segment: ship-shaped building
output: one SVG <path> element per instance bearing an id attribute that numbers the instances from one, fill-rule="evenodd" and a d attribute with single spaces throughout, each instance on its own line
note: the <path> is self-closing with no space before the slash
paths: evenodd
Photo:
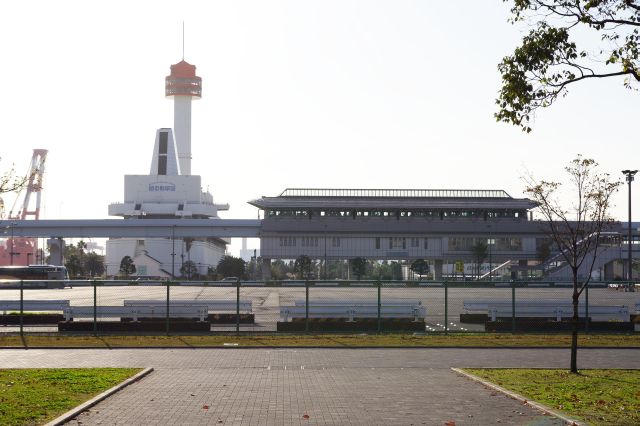
<path id="1" fill-rule="evenodd" d="M 191 174 L 191 101 L 200 98 L 202 93 L 202 79 L 196 75 L 196 67 L 183 60 L 171 67 L 171 74 L 166 77 L 165 95 L 174 99 L 174 127 L 157 129 L 149 175 L 124 175 L 124 202 L 109 204 L 109 215 L 122 217 L 126 220 L 165 219 L 202 219 L 217 218 L 219 210 L 228 210 L 229 206 L 215 204 L 211 193 L 202 190 L 201 176 Z M 112 238 L 107 241 L 106 256 L 107 276 L 119 276 L 122 259 L 127 256 L 132 258 L 136 267 L 136 275 L 166 278 L 185 276 L 192 278 L 194 273 L 203 276 L 216 266 L 225 253 L 228 240 L 217 238 L 196 239 L 160 238 Z"/>

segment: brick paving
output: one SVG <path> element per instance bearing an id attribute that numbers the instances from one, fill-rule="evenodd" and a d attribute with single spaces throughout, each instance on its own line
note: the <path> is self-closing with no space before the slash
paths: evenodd
<path id="1" fill-rule="evenodd" d="M 569 353 L 562 349 L 221 349 L 123 349 L 51 350 L 31 349 L 27 350 L 0 350 L 0 363 L 4 368 L 117 366 L 154 367 L 153 373 L 78 416 L 70 424 L 130 425 L 203 424 L 248 425 L 441 425 L 453 420 L 456 425 L 487 425 L 494 424 L 517 425 L 558 425 L 563 423 L 456 374 L 449 367 L 566 367 Z M 640 368 L 640 350 L 585 349 L 579 352 L 579 368 L 615 367 L 620 368 Z"/>

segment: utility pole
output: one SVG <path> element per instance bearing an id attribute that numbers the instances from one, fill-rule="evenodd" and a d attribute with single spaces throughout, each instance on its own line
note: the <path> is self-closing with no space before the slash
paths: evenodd
<path id="1" fill-rule="evenodd" d="M 622 171 L 626 178 L 626 182 L 628 183 L 628 278 L 628 288 L 630 292 L 634 288 L 631 282 L 632 278 L 632 242 L 631 207 L 631 184 L 634 180 L 634 176 L 638 170 L 627 170 Z"/>

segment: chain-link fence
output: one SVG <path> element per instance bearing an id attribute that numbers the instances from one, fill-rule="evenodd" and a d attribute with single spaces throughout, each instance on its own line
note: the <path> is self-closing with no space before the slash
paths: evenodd
<path id="1" fill-rule="evenodd" d="M 370 281 L 203 281 L 180 282 L 156 281 L 114 281 L 106 280 L 50 282 L 5 280 L 0 282 L 0 332 L 21 333 L 166 334 L 247 333 L 441 333 L 488 332 L 549 333 L 571 331 L 573 323 L 572 283 L 567 282 L 518 281 L 502 282 Z M 581 332 L 636 332 L 640 330 L 640 284 L 591 282 L 578 298 L 578 322 Z"/>

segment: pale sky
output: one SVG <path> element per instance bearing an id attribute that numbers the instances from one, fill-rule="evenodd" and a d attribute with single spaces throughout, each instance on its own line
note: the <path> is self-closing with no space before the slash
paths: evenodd
<path id="1" fill-rule="evenodd" d="M 222 218 L 256 218 L 257 210 L 245 202 L 264 195 L 275 196 L 288 187 L 333 188 L 385 188 L 504 189 L 514 197 L 524 197 L 521 176 L 529 171 L 539 178 L 563 180 L 563 167 L 578 153 L 597 159 L 603 170 L 622 180 L 621 169 L 639 168 L 638 125 L 640 94 L 624 89 L 621 80 L 603 80 L 572 87 L 568 97 L 538 114 L 531 135 L 493 119 L 500 78 L 496 67 L 502 57 L 512 52 L 526 29 L 507 23 L 509 6 L 501 1 L 284 1 L 137 1 L 83 2 L 57 1 L 1 2 L 0 7 L 0 79 L 3 83 L 0 110 L 2 119 L 1 172 L 13 164 L 25 174 L 33 148 L 48 148 L 42 218 L 107 218 L 107 204 L 123 200 L 123 175 L 148 174 L 156 128 L 173 126 L 173 102 L 164 97 L 164 80 L 171 65 L 182 60 L 182 21 L 186 24 L 185 60 L 195 65 L 203 83 L 203 98 L 193 103 L 192 173 L 201 175 L 205 190 L 208 186 L 216 202 L 232 205 Z M 615 196 L 614 217 L 627 221 L 627 186 Z M 640 218 L 640 178 L 633 187 L 634 221 Z M 7 194 L 4 201 L 9 209 L 15 196 Z"/>

